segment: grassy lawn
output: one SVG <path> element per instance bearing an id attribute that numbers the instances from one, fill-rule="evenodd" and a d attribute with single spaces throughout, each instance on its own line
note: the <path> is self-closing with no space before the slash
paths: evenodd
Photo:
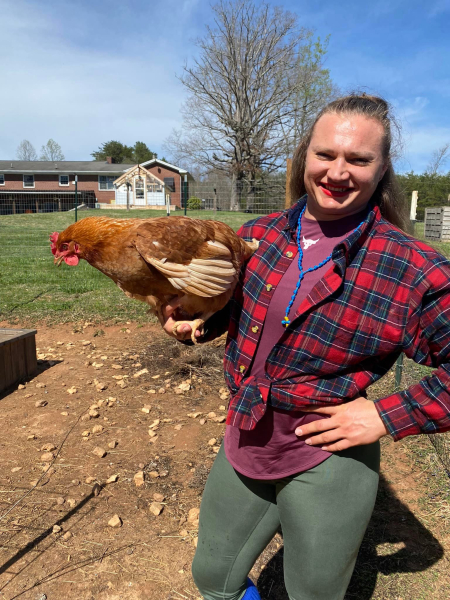
<path id="1" fill-rule="evenodd" d="M 62 231 L 74 221 L 74 212 L 57 213 L 9 215 L 0 217 L 0 320 L 31 325 L 36 322 L 69 322 L 83 320 L 98 322 L 106 321 L 119 322 L 148 320 L 147 307 L 142 303 L 130 300 L 115 286 L 111 280 L 83 261 L 75 268 L 62 264 L 59 269 L 54 266 L 48 236 L 54 231 Z M 188 216 L 203 219 L 216 219 L 228 223 L 235 231 L 255 214 L 217 212 L 215 218 L 213 211 L 189 211 Z M 149 218 L 165 216 L 162 211 L 136 210 L 128 212 L 121 210 L 104 211 L 92 210 L 79 212 L 79 219 L 94 215 L 99 216 L 127 218 Z"/>

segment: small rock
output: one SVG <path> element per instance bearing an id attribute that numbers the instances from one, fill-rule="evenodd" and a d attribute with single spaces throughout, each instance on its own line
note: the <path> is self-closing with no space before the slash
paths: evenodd
<path id="1" fill-rule="evenodd" d="M 119 387 L 123 389 L 127 387 L 127 386 L 126 382 L 123 379 L 119 381 L 118 380 L 117 384 Z"/>
<path id="2" fill-rule="evenodd" d="M 65 533 L 64 533 L 62 537 L 61 538 L 62 540 L 67 541 L 72 537 L 72 533 L 70 531 Z"/>
<path id="3" fill-rule="evenodd" d="M 25 389 L 25 385 L 21 384 L 19 384 L 18 387 L 19 390 Z"/>
<path id="4" fill-rule="evenodd" d="M 144 374 L 148 373 L 148 369 L 145 368 L 141 370 L 135 373 L 134 373 L 133 377 L 136 378 L 137 378 L 143 375 Z"/>
<path id="5" fill-rule="evenodd" d="M 224 411 L 226 410 L 226 407 L 224 405 L 220 405 L 222 406 L 219 406 L 219 410 Z"/>
<path id="6" fill-rule="evenodd" d="M 82 435 L 82 437 L 86 438 L 90 436 L 90 431 L 88 430 L 84 430 L 86 431 L 83 431 L 81 435 Z"/>
<path id="7" fill-rule="evenodd" d="M 108 521 L 108 526 L 112 527 L 113 528 L 118 528 L 122 526 L 122 521 L 120 517 L 116 514 Z"/>
<path id="8" fill-rule="evenodd" d="M 182 429 L 182 425 L 181 424 L 177 424 L 174 428 L 175 430 L 180 431 Z"/>
<path id="9" fill-rule="evenodd" d="M 211 412 L 207 414 L 207 418 L 212 419 L 213 419 L 217 416 L 215 412 Z"/>
<path id="10" fill-rule="evenodd" d="M 46 384 L 41 382 L 40 382 L 36 384 L 36 388 L 45 388 L 46 386 Z"/>
<path id="11" fill-rule="evenodd" d="M 112 363 L 111 368 L 118 370 L 122 370 L 123 368 L 123 366 L 118 364 L 113 364 Z"/>
<path id="12" fill-rule="evenodd" d="M 35 394 L 29 393 L 24 396 L 25 398 L 29 398 L 33 396 Z"/>
<path id="13" fill-rule="evenodd" d="M 90 410 L 88 414 L 90 418 L 98 418 L 100 415 L 100 413 L 96 410 Z"/>
<path id="14" fill-rule="evenodd" d="M 156 375 L 152 376 L 152 379 L 156 379 L 160 378 L 160 375 Z"/>
<path id="15" fill-rule="evenodd" d="M 159 388 L 158 391 L 159 394 L 164 394 L 166 393 L 166 389 L 164 388 Z"/>
<path id="16" fill-rule="evenodd" d="M 77 503 L 75 499 L 69 498 L 68 498 L 66 502 L 70 508 L 74 508 L 75 507 Z"/>
<path id="17" fill-rule="evenodd" d="M 228 393 L 228 388 L 224 387 L 221 387 L 219 390 L 219 394 L 223 394 Z"/>
<path id="18" fill-rule="evenodd" d="M 108 387 L 108 385 L 104 383 L 99 383 L 95 385 L 97 391 L 100 392 L 106 390 Z"/>
<path id="19" fill-rule="evenodd" d="M 113 474 L 115 475 L 110 476 L 106 481 L 107 484 L 110 484 L 118 481 L 119 475 L 117 474 Z"/>
<path id="20" fill-rule="evenodd" d="M 225 422 L 226 420 L 226 416 L 223 415 L 215 418 L 214 417 L 214 422 L 221 423 Z"/>
<path id="21" fill-rule="evenodd" d="M 179 532 L 179 534 L 180 536 L 185 537 L 188 535 L 188 531 L 184 529 Z M 181 572 L 183 572 L 182 570 Z"/>
<path id="22" fill-rule="evenodd" d="M 208 445 L 213 446 L 217 443 L 217 439 L 216 438 L 212 438 L 208 441 Z"/>
<path id="23" fill-rule="evenodd" d="M 15 467 L 11 469 L 11 472 L 14 473 L 19 471 L 23 468 L 21 467 Z"/>
<path id="24" fill-rule="evenodd" d="M 90 476 L 85 479 L 85 483 L 88 484 L 94 483 L 96 480 L 96 478 L 91 476 Z"/>
<path id="25" fill-rule="evenodd" d="M 47 452 L 51 452 L 57 449 L 55 445 L 51 443 L 47 443 L 42 446 L 40 450 L 43 452 L 45 451 Z"/>
<path id="26" fill-rule="evenodd" d="M 191 413 L 187 414 L 188 417 L 196 419 L 194 418 L 196 418 L 202 414 L 201 412 L 193 412 L 195 413 Z"/>
<path id="27" fill-rule="evenodd" d="M 40 400 L 35 403 L 35 407 L 44 407 L 49 403 L 45 400 Z"/>
<path id="28" fill-rule="evenodd" d="M 30 434 L 32 435 L 27 436 L 27 440 L 33 440 L 37 439 L 37 436 L 34 434 Z"/>
<path id="29" fill-rule="evenodd" d="M 118 445 L 118 441 L 116 440 L 114 440 L 110 442 L 109 441 L 108 446 L 109 448 L 113 449 Z"/>
<path id="30" fill-rule="evenodd" d="M 64 411 L 60 413 L 62 416 L 68 416 L 69 413 L 66 411 Z"/>
<path id="31" fill-rule="evenodd" d="M 220 448 L 220 446 L 213 446 L 213 452 L 217 454 L 219 452 Z"/>
<path id="32" fill-rule="evenodd" d="M 99 447 L 95 447 L 92 451 L 92 453 L 101 458 L 103 458 L 107 454 L 105 450 L 103 448 Z"/>
<path id="33" fill-rule="evenodd" d="M 68 394 L 72 395 L 77 393 L 78 392 L 77 387 L 76 389 L 73 385 L 73 387 L 69 388 L 66 390 Z"/>
<path id="34" fill-rule="evenodd" d="M 46 452 L 41 455 L 40 460 L 43 462 L 49 462 L 53 460 L 54 456 L 52 452 Z"/>
<path id="35" fill-rule="evenodd" d="M 101 425 L 97 425 L 93 427 L 92 432 L 93 433 L 101 433 L 104 429 L 105 428 Z"/>
<path id="36" fill-rule="evenodd" d="M 99 483 L 95 483 L 92 489 L 92 494 L 96 497 L 100 494 L 101 490 L 101 485 L 100 487 Z"/>
<path id="37" fill-rule="evenodd" d="M 139 469 L 143 470 L 145 468 L 145 464 L 143 463 L 139 463 L 138 465 Z"/>
<path id="38" fill-rule="evenodd" d="M 157 442 L 155 441 L 157 441 L 159 436 L 158 435 L 154 435 L 156 436 L 151 438 L 149 443 L 153 444 Z"/>
<path id="39" fill-rule="evenodd" d="M 163 502 L 165 500 L 165 496 L 159 493 L 154 493 L 153 495 L 153 499 L 157 502 Z"/>
<path id="40" fill-rule="evenodd" d="M 148 390 L 147 393 L 150 394 L 156 394 L 156 390 L 152 389 L 150 390 Z"/>
<path id="41" fill-rule="evenodd" d="M 144 476 L 144 472 L 142 471 L 138 471 L 134 476 L 134 482 L 136 487 L 140 487 L 144 485 L 145 481 Z"/>
<path id="42" fill-rule="evenodd" d="M 65 499 L 62 497 L 58 497 L 56 500 L 57 505 L 63 505 L 65 503 Z"/>
<path id="43" fill-rule="evenodd" d="M 200 425 L 204 425 L 206 423 L 206 419 L 204 418 L 203 418 L 199 420 Z"/>
<path id="44" fill-rule="evenodd" d="M 193 508 L 189 510 L 189 511 L 187 519 L 189 523 L 192 523 L 199 519 L 200 509 L 198 508 Z"/>
<path id="45" fill-rule="evenodd" d="M 63 529 L 60 526 L 55 524 L 53 527 L 53 530 L 52 530 L 54 534 L 57 533 L 58 533 Z"/>
<path id="46" fill-rule="evenodd" d="M 151 429 L 156 429 L 160 423 L 160 419 L 155 419 L 151 425 L 148 427 Z"/>
<path id="47" fill-rule="evenodd" d="M 182 383 L 177 387 L 182 391 L 187 391 L 191 389 L 191 385 L 189 383 L 185 382 L 183 383 Z"/>
<path id="48" fill-rule="evenodd" d="M 157 436 L 156 432 L 150 429 L 148 432 L 148 434 L 151 438 L 155 438 L 153 437 Z"/>
<path id="49" fill-rule="evenodd" d="M 142 409 L 141 407 L 141 411 L 147 414 L 149 414 L 151 410 L 151 406 L 147 405 L 145 405 Z"/>
<path id="50" fill-rule="evenodd" d="M 149 476 L 154 479 L 159 477 L 159 473 L 156 471 L 151 471 L 150 473 L 149 471 Z"/>
<path id="51" fill-rule="evenodd" d="M 87 412 L 86 414 L 84 414 L 81 418 L 82 421 L 86 421 L 90 420 L 91 417 L 90 416 Z"/>
<path id="52" fill-rule="evenodd" d="M 161 503 L 156 502 L 152 502 L 149 508 L 151 513 L 157 516 L 161 513 L 164 507 Z"/>

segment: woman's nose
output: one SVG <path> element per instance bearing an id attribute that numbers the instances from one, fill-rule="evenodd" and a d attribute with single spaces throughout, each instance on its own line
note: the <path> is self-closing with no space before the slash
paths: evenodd
<path id="1" fill-rule="evenodd" d="M 328 171 L 328 177 L 335 181 L 342 181 L 348 179 L 349 175 L 348 166 L 345 160 L 338 158 L 332 162 L 329 166 Z"/>

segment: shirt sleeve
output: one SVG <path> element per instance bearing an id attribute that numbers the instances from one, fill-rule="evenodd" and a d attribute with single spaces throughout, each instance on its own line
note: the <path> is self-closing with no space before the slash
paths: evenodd
<path id="1" fill-rule="evenodd" d="M 374 403 L 381 418 L 392 437 L 397 441 L 404 437 L 423 433 L 431 434 L 450 430 L 450 264 L 441 256 L 441 261 L 435 261 L 422 272 L 413 293 L 417 297 L 416 306 L 409 317 L 406 331 L 404 353 L 409 358 L 413 359 L 416 363 L 435 368 L 433 372 L 405 390 L 378 400 Z"/>

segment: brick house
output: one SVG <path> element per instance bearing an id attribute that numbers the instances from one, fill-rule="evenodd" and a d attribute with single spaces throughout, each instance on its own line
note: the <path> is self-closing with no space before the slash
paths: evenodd
<path id="1" fill-rule="evenodd" d="M 123 206 L 113 182 L 136 165 L 126 163 L 118 164 L 112 163 L 111 158 L 106 161 L 20 161 L 0 160 L 0 214 L 11 214 L 29 212 L 49 212 L 67 210 L 78 204 L 84 204 L 91 208 L 118 208 Z M 173 208 L 184 206 L 184 194 L 187 194 L 188 182 L 191 178 L 186 171 L 168 163 L 154 159 L 142 164 L 160 183 L 160 187 L 170 192 L 170 203 Z M 142 200 L 142 191 L 133 185 L 131 205 L 140 208 L 153 206 L 149 203 L 157 196 L 144 192 L 144 204 Z M 77 195 L 75 198 L 75 178 L 77 178 Z M 156 205 L 165 205 L 163 200 Z"/>

